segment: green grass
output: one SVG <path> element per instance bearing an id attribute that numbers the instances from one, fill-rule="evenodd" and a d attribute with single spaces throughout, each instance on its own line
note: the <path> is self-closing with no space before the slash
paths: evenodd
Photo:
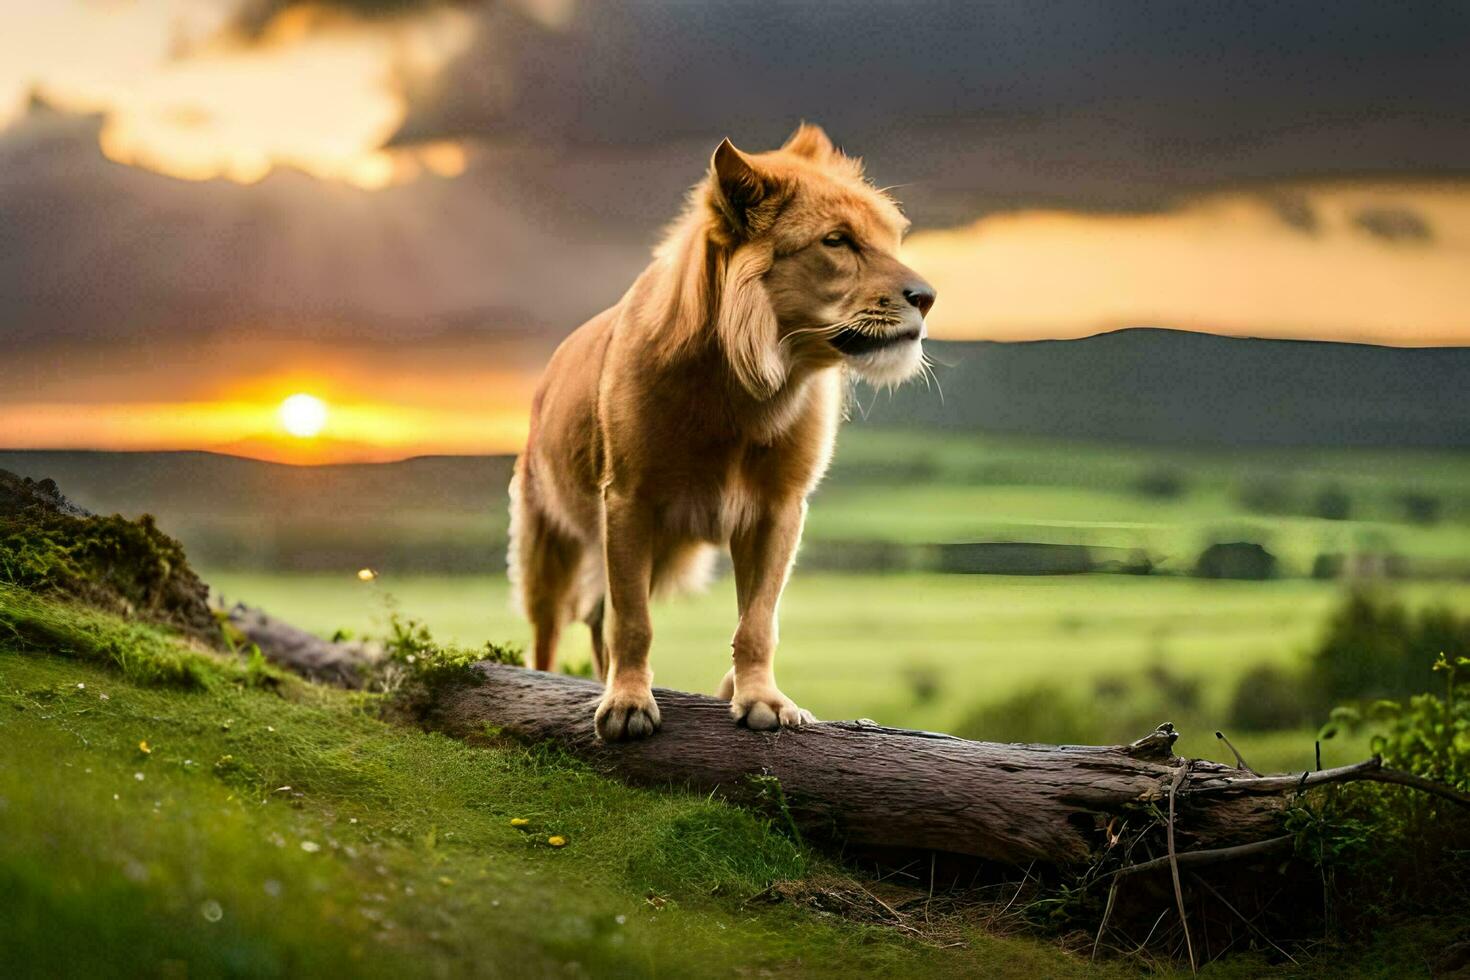
<path id="1" fill-rule="evenodd" d="M 624 787 L 551 750 L 495 742 L 474 746 L 380 721 L 377 698 L 296 682 L 264 685 L 233 661 L 188 648 L 160 631 L 12 592 L 0 592 L 0 612 L 10 624 L 46 619 L 48 637 L 0 629 L 0 950 L 6 977 L 105 976 L 747 976 L 1099 977 L 1179 974 L 1154 960 L 1090 962 L 1044 937 L 987 933 L 982 915 L 941 919 L 948 945 L 926 945 L 893 928 L 862 924 L 795 905 L 748 902 L 771 881 L 849 879 L 849 872 L 787 837 L 765 816 L 698 795 Z M 1368 949 L 1323 947 L 1298 975 L 1399 977 L 1423 970 L 1423 946 L 1448 941 L 1442 924 L 1407 920 L 1377 934 Z M 1267 967 L 1256 956 L 1241 952 L 1204 971 L 1214 977 L 1257 976 Z M 57 656 L 45 646 L 98 642 L 130 651 L 122 657 Z M 197 682 L 141 665 L 170 651 L 193 662 Z"/>
<path id="2" fill-rule="evenodd" d="M 274 976 L 296 975 L 721 976 L 771 972 L 796 975 L 1081 976 L 1086 964 L 1046 941 L 965 930 L 966 949 L 929 949 L 896 932 L 782 906 L 744 904 L 770 881 L 834 870 L 751 813 L 691 794 L 630 789 L 545 750 L 500 746 L 476 747 L 379 722 L 368 698 L 298 684 L 288 697 L 219 676 L 193 690 L 86 661 L 55 658 L 0 632 L 0 942 L 7 976 L 105 975 Z M 116 643 L 132 643 L 140 634 L 117 623 Z M 80 632 L 97 626 L 88 615 L 74 624 Z M 511 827 L 513 816 L 531 821 L 526 832 Z"/>
<path id="3" fill-rule="evenodd" d="M 203 650 L 146 625 L 122 621 L 89 608 L 60 605 L 17 588 L 0 584 L 0 638 L 8 637 L 13 644 L 42 649 L 53 655 L 111 666 L 133 683 L 203 689 L 234 680 L 254 685 L 284 683 L 289 679 L 256 657 L 241 662 L 223 661 Z"/>
<path id="4" fill-rule="evenodd" d="M 1178 748 L 1183 753 L 1228 761 L 1229 753 L 1213 738 L 1239 674 L 1261 662 L 1298 667 L 1342 592 L 1334 584 L 1300 580 L 1259 583 L 1106 575 L 1045 577 L 813 574 L 797 569 L 783 601 L 778 676 L 785 691 L 822 718 L 870 717 L 886 724 L 950 730 L 976 708 L 1043 681 L 1085 688 L 1102 678 L 1137 678 L 1152 664 L 1163 663 L 1175 674 L 1203 682 L 1205 730 L 1186 730 Z M 402 610 L 426 621 L 438 638 L 471 647 L 490 639 L 525 644 L 528 628 L 512 611 L 503 577 L 386 577 L 365 585 L 352 576 L 212 574 L 206 576 L 226 597 L 248 600 L 326 636 L 341 626 L 369 634 L 385 629 L 385 597 L 390 594 Z M 711 692 L 728 665 L 728 643 L 735 624 L 733 587 L 727 576 L 705 594 L 656 604 L 654 665 L 659 685 Z M 1312 733 L 1260 736 L 1229 732 L 1255 766 L 1290 770 L 1313 762 Z M 1411 603 L 1442 602 L 1470 609 L 1470 583 L 1418 583 L 1400 589 Z M 1366 753 L 1362 742 L 1324 744 L 1324 762 L 1349 761 Z M 584 662 L 589 654 L 584 630 L 567 633 L 563 653 L 568 662 Z M 919 689 L 925 678 L 934 681 L 935 692 L 926 700 Z M 1117 730 L 1111 738 L 1129 740 L 1143 732 Z"/>

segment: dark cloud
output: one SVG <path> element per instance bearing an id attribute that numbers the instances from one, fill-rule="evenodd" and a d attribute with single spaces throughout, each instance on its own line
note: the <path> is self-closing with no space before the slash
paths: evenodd
<path id="1" fill-rule="evenodd" d="M 181 181 L 104 160 L 97 146 L 99 119 L 59 114 L 41 105 L 0 135 L 0 360 L 53 345 L 128 345 L 135 362 L 147 362 L 151 343 L 237 332 L 243 339 L 272 331 L 326 344 L 363 338 L 401 345 L 460 331 L 550 341 L 618 298 L 724 134 L 753 150 L 776 145 L 803 117 L 820 122 L 903 200 L 919 228 L 969 222 L 991 211 L 1023 206 L 1146 210 L 1220 183 L 1339 173 L 1455 171 L 1470 162 L 1469 6 L 1403 3 L 902 3 L 895 0 L 772 4 L 583 0 L 564 27 L 550 27 L 511 2 L 483 8 L 475 44 L 427 89 L 416 89 L 396 143 L 473 136 L 468 172 L 369 193 L 281 168 L 256 185 Z M 1417 241 L 1403 216 L 1372 215 L 1358 221 L 1365 234 Z M 437 2 L 332 3 L 370 17 L 411 13 Z M 1308 234 L 1318 229 L 1309 205 L 1282 199 L 1281 219 Z M 260 25 L 291 3 L 267 0 L 246 5 L 242 23 Z"/>
<path id="2" fill-rule="evenodd" d="M 37 103 L 27 117 L 0 137 L 0 352 L 55 341 L 280 329 L 325 340 L 370 331 L 377 337 L 411 340 L 449 329 L 561 332 L 597 302 L 614 299 L 645 260 L 650 243 L 642 226 L 623 228 L 617 202 L 584 208 L 557 196 L 586 178 L 578 167 L 556 168 L 537 149 L 493 153 L 455 181 L 427 177 L 405 186 L 369 192 L 280 168 L 255 185 L 183 181 L 107 161 L 98 150 L 99 118 L 62 114 Z M 674 207 L 678 191 L 672 189 L 664 210 Z"/>
<path id="3" fill-rule="evenodd" d="M 670 4 L 651 0 L 581 3 L 568 26 L 549 29 L 505 4 L 484 12 L 477 44 L 416 101 L 397 139 L 402 142 L 453 135 L 569 145 L 644 147 L 695 136 L 708 140 L 729 134 L 754 147 L 773 145 L 801 118 L 817 119 L 848 147 L 881 163 L 880 177 L 920 184 L 911 204 L 923 218 L 940 220 L 990 205 L 1055 202 L 1102 208 L 1153 206 L 1169 191 L 1230 180 L 1304 173 L 1457 169 L 1470 157 L 1470 107 L 1461 96 L 1470 82 L 1470 7 L 1461 4 L 1301 3 L 966 3 L 853 0 L 837 3 Z"/>

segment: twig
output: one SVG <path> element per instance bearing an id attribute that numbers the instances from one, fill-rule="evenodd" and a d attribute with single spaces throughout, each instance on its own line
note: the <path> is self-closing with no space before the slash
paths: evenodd
<path id="1" fill-rule="evenodd" d="M 1261 841 L 1227 847 L 1182 852 L 1172 857 L 1166 856 L 1117 869 L 1113 874 L 1115 878 L 1143 872 L 1174 864 L 1183 867 L 1198 867 L 1266 853 L 1290 843 L 1294 839 L 1290 834 Z"/>
<path id="2" fill-rule="evenodd" d="M 884 908 L 892 917 L 896 924 L 903 925 L 903 918 L 899 912 L 877 895 L 875 894 L 859 881 L 855 884 L 870 898 Z"/>
<path id="3" fill-rule="evenodd" d="M 1188 924 L 1179 871 L 1174 835 L 1176 793 L 1189 767 L 1188 761 L 1184 760 L 1178 767 L 1169 788 L 1168 805 L 1167 841 L 1168 853 L 1175 896 L 1188 954 L 1192 974 L 1197 975 L 1197 966 Z"/>
<path id="4" fill-rule="evenodd" d="M 1160 914 L 1144 939 L 1134 951 L 1135 955 L 1142 952 L 1147 946 L 1158 926 L 1167 914 L 1167 907 Z"/>
<path id="5" fill-rule="evenodd" d="M 1234 756 L 1237 764 L 1238 768 L 1250 773 L 1254 776 L 1259 776 L 1260 773 L 1250 767 L 1236 747 L 1229 740 L 1222 731 L 1215 731 L 1216 738 L 1224 743 Z"/>
<path id="6" fill-rule="evenodd" d="M 1023 878 L 1021 882 L 1017 884 L 1016 890 L 1012 897 L 998 915 L 1003 916 L 1007 913 L 1019 896 L 1024 887 L 1029 881 L 1030 875 L 1036 861 L 1032 861 L 1023 874 Z"/>
<path id="7" fill-rule="evenodd" d="M 1383 767 L 1381 756 L 1375 756 L 1362 762 L 1313 772 L 1304 772 L 1300 775 L 1286 774 L 1234 778 L 1229 776 L 1207 777 L 1197 780 L 1191 787 L 1190 794 L 1224 792 L 1277 793 L 1303 790 L 1321 785 L 1357 781 L 1372 781 L 1408 786 L 1470 808 L 1470 795 L 1419 776 Z"/>
<path id="8" fill-rule="evenodd" d="M 1100 944 L 1101 939 L 1104 934 L 1114 906 L 1118 885 L 1118 880 L 1115 876 L 1110 887 L 1104 913 L 1094 940 L 1091 958 L 1095 960 Z"/>
<path id="9" fill-rule="evenodd" d="M 925 904 L 925 919 L 927 925 L 929 922 L 929 913 L 933 898 L 935 883 L 936 852 L 931 851 L 931 861 L 929 889 Z"/>
<path id="10" fill-rule="evenodd" d="M 1295 965 L 1300 966 L 1297 960 L 1273 941 L 1267 934 L 1256 926 L 1252 920 L 1246 917 L 1204 878 L 1196 875 L 1195 880 L 1202 885 L 1244 923 L 1248 928 Z"/>
<path id="11" fill-rule="evenodd" d="M 1383 768 L 1364 778 L 1374 781 L 1385 783 L 1408 786 L 1470 808 L 1470 795 L 1419 776 L 1397 770 Z"/>

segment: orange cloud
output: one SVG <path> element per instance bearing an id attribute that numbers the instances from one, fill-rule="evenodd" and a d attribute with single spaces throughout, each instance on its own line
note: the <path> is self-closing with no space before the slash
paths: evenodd
<path id="1" fill-rule="evenodd" d="M 454 176 L 463 170 L 463 149 L 380 149 L 406 116 L 405 79 L 431 76 L 465 48 L 473 34 L 473 15 L 450 7 L 389 22 L 366 23 L 310 7 L 290 8 L 276 15 L 257 38 L 247 42 L 230 31 L 226 9 L 207 17 L 197 4 L 152 3 L 102 8 L 61 3 L 35 4 L 9 21 L 0 42 L 0 122 L 33 85 L 64 108 L 105 113 L 99 144 L 109 159 L 186 179 L 224 178 L 245 183 L 257 181 L 279 165 L 374 190 L 426 172 Z"/>
<path id="2" fill-rule="evenodd" d="M 1237 335 L 1344 340 L 1408 346 L 1470 344 L 1470 189 L 1463 184 L 1425 182 L 1285 186 L 1258 193 L 1226 192 L 1190 201 L 1175 211 L 1138 215 L 1029 211 L 991 216 L 961 229 L 915 233 L 906 245 L 907 259 L 937 286 L 940 298 L 930 319 L 931 332 L 938 338 L 1016 340 L 1078 337 L 1117 327 L 1153 325 Z"/>

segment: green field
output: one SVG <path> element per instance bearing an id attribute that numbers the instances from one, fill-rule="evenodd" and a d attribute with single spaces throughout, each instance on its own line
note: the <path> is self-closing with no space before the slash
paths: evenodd
<path id="1" fill-rule="evenodd" d="M 1259 662 L 1298 667 L 1342 593 L 1337 585 L 1310 581 L 1212 582 L 1182 578 L 1092 575 L 1047 577 L 803 574 L 798 567 L 783 601 L 778 675 L 787 693 L 823 718 L 869 717 L 887 724 L 949 730 L 975 709 L 1042 681 L 1081 691 L 1107 678 L 1134 679 L 1155 663 L 1202 683 L 1205 730 L 1186 731 L 1180 752 L 1226 759 L 1214 738 L 1236 677 Z M 385 577 L 366 585 L 350 575 L 268 575 L 208 573 L 219 595 L 256 604 L 325 636 L 342 627 L 360 634 L 382 634 L 390 605 L 427 623 L 438 637 L 473 646 L 491 640 L 526 644 L 529 628 L 511 609 L 504 577 Z M 734 628 L 733 585 L 727 576 L 706 593 L 656 604 L 654 662 L 658 685 L 711 692 L 727 666 L 729 638 Z M 1292 768 L 1312 763 L 1312 735 L 1304 733 L 1237 738 L 1255 750 L 1253 765 Z M 1415 583 L 1397 590 L 1407 601 L 1470 608 L 1470 583 Z M 581 664 L 588 658 L 586 633 L 577 627 L 564 640 L 565 660 Z M 1326 744 L 1323 755 L 1363 753 L 1362 745 Z M 1143 733 L 1122 729 L 1104 734 L 1119 741 Z M 926 679 L 936 688 L 927 698 L 918 690 Z"/>
<path id="2" fill-rule="evenodd" d="M 1306 576 L 1322 552 L 1395 554 L 1430 563 L 1464 563 L 1470 553 L 1470 458 L 1464 454 L 1370 450 L 1196 450 L 982 436 L 949 437 L 858 428 L 843 432 L 832 477 L 815 497 L 808 520 L 809 541 L 876 540 L 921 544 L 954 541 L 1035 541 L 1145 550 L 1168 572 L 1188 572 L 1201 549 L 1216 541 L 1245 539 L 1263 544 L 1282 560 L 1284 575 Z M 1331 517 L 1321 516 L 1326 496 L 1335 494 L 1343 511 Z M 1432 515 L 1410 513 L 1410 500 L 1432 509 Z"/>
<path id="3" fill-rule="evenodd" d="M 110 621 L 82 636 L 70 611 L 52 612 L 61 627 L 45 645 L 0 627 L 0 894 L 0 950 L 31 974 L 244 975 L 798 975 L 1047 976 L 1170 973 L 1167 964 L 1129 959 L 1090 964 L 1072 952 L 1091 937 L 1029 938 L 994 931 L 985 910 L 936 921 L 944 943 L 801 908 L 748 903 L 773 879 L 813 888 L 858 873 L 783 836 L 766 817 L 682 793 L 629 790 L 547 750 L 497 744 L 475 748 L 379 721 L 378 698 L 286 682 L 274 691 L 236 662 L 229 678 L 177 688 L 195 654 L 146 628 Z M 1321 552 L 1399 554 L 1444 577 L 1373 581 L 1383 595 L 1469 613 L 1470 466 L 1462 455 L 1419 453 L 1205 453 L 985 438 L 903 436 L 861 429 L 845 433 L 836 470 L 812 502 L 807 553 L 784 598 L 778 674 L 787 693 L 825 719 L 861 717 L 994 739 L 1126 741 L 1165 719 L 1183 727 L 1178 753 L 1229 761 L 1213 731 L 1223 727 L 1257 769 L 1312 767 L 1315 723 L 1266 732 L 1235 731 L 1229 707 L 1239 680 L 1256 665 L 1302 669 L 1349 584 L 1307 577 Z M 503 461 L 418 460 L 383 468 L 264 469 L 249 461 L 190 458 L 191 478 L 130 458 L 134 482 L 112 481 L 90 456 L 73 460 L 97 510 L 158 511 L 222 600 L 246 602 L 321 634 L 383 635 L 394 613 L 424 621 L 441 642 L 527 644 L 528 628 L 511 608 L 503 568 Z M 943 542 L 1004 540 L 1147 549 L 1163 574 L 1016 576 L 871 571 L 874 542 L 918 553 Z M 709 692 L 725 670 L 735 620 L 733 583 L 725 575 L 708 592 L 655 605 L 657 684 Z M 1304 974 L 1401 976 L 1423 971 L 1422 949 L 1446 935 L 1396 920 L 1368 951 L 1315 950 Z M 1216 581 L 1184 575 L 1203 546 L 1220 539 L 1262 542 L 1282 559 L 1282 576 L 1268 581 Z M 1365 736 L 1323 743 L 1326 766 L 1367 757 Z M 1262 961 L 1233 953 L 1208 975 L 1259 975 Z M 588 638 L 574 627 L 564 640 L 564 664 L 586 665 Z M 1348 501 L 1347 514 L 1316 514 L 1328 490 Z M 0 614 L 37 609 L 0 590 Z M 75 660 L 88 647 L 115 669 Z M 137 507 L 104 495 L 126 484 Z M 511 817 L 531 819 L 531 833 L 510 828 Z"/>
<path id="4" fill-rule="evenodd" d="M 1202 549 L 1216 541 L 1258 541 L 1278 556 L 1284 577 L 1308 577 L 1318 554 L 1397 555 L 1413 574 L 1470 578 L 1470 454 L 1445 451 L 1193 449 L 887 430 L 855 422 L 842 429 L 832 470 L 812 500 L 806 535 L 812 561 L 838 570 L 877 571 L 862 548 L 877 543 L 910 547 L 909 565 L 923 566 L 923 547 L 948 542 L 1004 541 L 1068 543 L 1146 551 L 1161 572 L 1187 574 Z M 220 570 L 353 572 L 365 565 L 396 573 L 484 574 L 500 568 L 507 529 L 506 489 L 511 463 L 509 457 L 433 457 L 362 466 L 288 467 L 207 454 L 0 453 L 0 466 L 34 478 L 52 477 L 81 503 L 101 513 L 154 514 L 164 528 L 182 540 L 196 565 Z"/>

